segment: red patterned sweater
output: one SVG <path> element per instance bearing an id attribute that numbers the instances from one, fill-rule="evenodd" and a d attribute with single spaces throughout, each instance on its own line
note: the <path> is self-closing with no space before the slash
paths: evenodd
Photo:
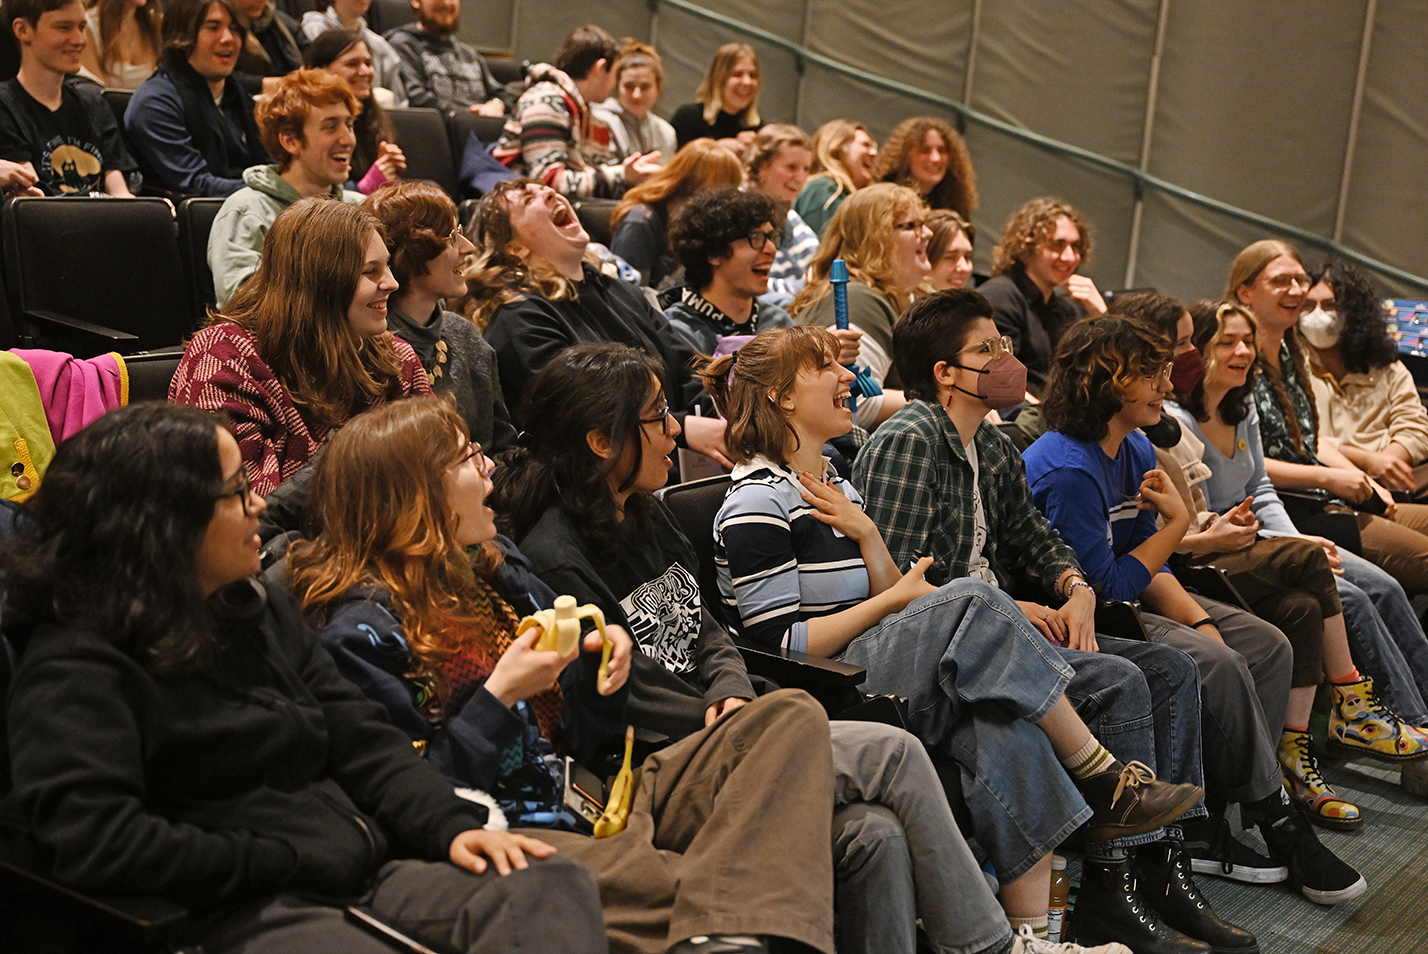
<path id="1" fill-rule="evenodd" d="M 315 454 L 330 432 L 330 428 L 311 429 L 263 358 L 250 334 L 236 324 L 225 322 L 203 329 L 191 339 L 169 387 L 169 402 L 228 412 L 254 491 L 265 496 L 298 471 Z M 400 366 L 402 396 L 433 393 L 418 356 L 406 342 L 392 338 Z"/>

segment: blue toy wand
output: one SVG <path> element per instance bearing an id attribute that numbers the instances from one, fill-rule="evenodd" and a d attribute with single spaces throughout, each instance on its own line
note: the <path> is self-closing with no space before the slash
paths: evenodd
<path id="1" fill-rule="evenodd" d="M 831 263 L 829 280 L 832 287 L 834 301 L 835 325 L 839 330 L 847 330 L 849 326 L 847 298 L 847 285 L 850 277 L 844 259 L 836 259 Z M 859 369 L 856 364 L 846 366 L 855 374 L 855 379 L 850 388 L 850 409 L 856 411 L 857 396 L 869 397 L 881 395 L 883 391 L 867 367 Z"/>

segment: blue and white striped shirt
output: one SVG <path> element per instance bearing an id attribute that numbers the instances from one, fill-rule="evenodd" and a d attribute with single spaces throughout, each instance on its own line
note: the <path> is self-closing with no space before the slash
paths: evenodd
<path id="1" fill-rule="evenodd" d="M 754 644 L 807 651 L 807 619 L 840 613 L 870 597 L 870 581 L 858 544 L 813 516 L 814 507 L 802 499 L 803 488 L 794 472 L 762 457 L 734 468 L 733 483 L 715 520 L 715 561 L 726 623 L 733 634 Z M 828 479 L 861 508 L 863 500 L 852 485 L 827 469 Z"/>

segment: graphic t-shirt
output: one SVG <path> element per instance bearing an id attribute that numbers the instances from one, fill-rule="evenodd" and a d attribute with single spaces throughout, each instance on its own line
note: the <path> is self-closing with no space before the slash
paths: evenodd
<path id="1" fill-rule="evenodd" d="M 15 78 L 0 84 L 0 159 L 31 163 L 38 177 L 38 187 L 50 196 L 70 196 L 104 192 L 103 175 L 108 169 L 131 170 L 136 166 L 126 149 L 113 113 L 98 91 L 68 82 L 63 85 L 61 106 L 53 112 L 29 95 Z"/>

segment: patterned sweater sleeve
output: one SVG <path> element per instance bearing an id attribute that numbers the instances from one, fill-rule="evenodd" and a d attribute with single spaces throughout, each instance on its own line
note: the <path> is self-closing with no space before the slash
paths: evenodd
<path id="1" fill-rule="evenodd" d="M 599 167 L 588 165 L 578 153 L 574 127 L 575 119 L 559 88 L 551 84 L 540 84 L 541 88 L 532 88 L 518 101 L 515 119 L 520 128 L 519 147 L 527 175 L 572 199 L 580 197 L 613 197 L 623 190 L 623 169 L 619 166 Z"/>

